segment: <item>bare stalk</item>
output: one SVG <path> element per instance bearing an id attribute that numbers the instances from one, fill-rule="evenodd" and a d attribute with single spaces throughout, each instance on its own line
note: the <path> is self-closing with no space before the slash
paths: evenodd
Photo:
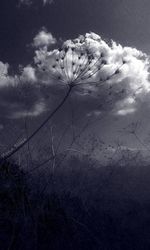
<path id="1" fill-rule="evenodd" d="M 42 123 L 29 137 L 24 140 L 21 144 L 14 148 L 14 147 L 7 153 L 3 155 L 2 160 L 6 160 L 16 153 L 17 152 L 24 146 L 29 143 L 30 140 L 44 127 L 47 123 L 56 113 L 63 105 L 66 101 L 70 94 L 73 86 L 71 85 L 70 85 L 68 90 L 66 94 L 62 100 L 59 104 L 50 114 Z"/>

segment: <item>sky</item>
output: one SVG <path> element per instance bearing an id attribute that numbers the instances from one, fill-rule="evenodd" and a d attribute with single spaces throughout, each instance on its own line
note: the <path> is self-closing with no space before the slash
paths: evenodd
<path id="1" fill-rule="evenodd" d="M 20 2 L 13 0 L 1 0 L 0 17 L 0 27 L 1 33 L 0 50 L 0 54 L 3 61 L 8 61 L 13 64 L 17 64 L 21 62 L 26 62 L 30 59 L 31 53 L 27 46 L 31 43 L 33 37 L 42 26 L 46 27 L 55 37 L 64 39 L 77 37 L 79 34 L 83 34 L 87 32 L 92 31 L 102 35 L 106 39 L 113 39 L 121 44 L 136 47 L 148 53 L 150 52 L 149 38 L 150 34 L 149 28 L 150 22 L 150 17 L 149 12 L 150 4 L 148 0 L 139 1 L 141 0 L 121 0 L 123 1 L 115 0 L 75 0 L 55 0 L 46 4 L 43 4 L 42 0 L 34 0 L 32 4 L 26 4 L 30 2 L 26 0 Z"/>
<path id="2" fill-rule="evenodd" d="M 44 48 L 48 48 L 53 49 L 59 46 L 64 41 L 68 39 L 74 39 L 81 35 L 92 32 L 100 35 L 101 39 L 110 46 L 112 40 L 121 45 L 122 51 L 117 44 L 114 53 L 123 53 L 120 55 L 130 55 L 132 62 L 127 73 L 128 79 L 136 85 L 137 81 L 141 81 L 142 91 L 137 97 L 135 105 L 129 95 L 124 99 L 115 100 L 115 114 L 111 112 L 104 114 L 105 118 L 101 119 L 101 111 L 95 107 L 97 106 L 108 92 L 100 96 L 101 100 L 85 98 L 81 101 L 79 96 L 72 97 L 71 102 L 72 100 L 75 113 L 75 107 L 80 107 L 77 117 L 84 117 L 94 119 L 100 118 L 100 122 L 97 122 L 88 132 L 104 137 L 107 143 L 119 140 L 131 147 L 135 147 L 138 143 L 134 137 L 117 133 L 132 122 L 140 121 L 142 124 L 139 130 L 139 134 L 143 140 L 146 140 L 149 131 L 148 125 L 150 117 L 148 116 L 149 102 L 149 86 L 147 60 L 149 60 L 150 48 L 150 16 L 149 14 L 150 4 L 149 0 L 110 0 L 47 0 L 1 0 L 0 15 L 0 29 L 1 33 L 0 46 L 0 50 L 1 72 L 7 76 L 7 81 L 1 78 L 0 85 L 3 86 L 0 90 L 1 101 L 0 105 L 1 109 L 1 117 L 0 119 L 2 144 L 7 144 L 10 139 L 11 131 L 15 135 L 11 137 L 13 141 L 17 133 L 18 137 L 24 130 L 24 113 L 25 105 L 30 109 L 29 126 L 32 131 L 46 116 L 48 112 L 42 112 L 45 108 L 46 91 L 54 91 L 54 95 L 47 102 L 52 108 L 64 93 L 57 90 L 44 87 L 42 95 L 38 92 L 35 77 L 36 66 L 41 55 L 39 51 Z M 69 123 L 71 108 L 66 105 L 63 111 L 59 115 L 56 120 L 60 130 L 63 125 Z M 29 80 L 33 83 L 21 86 L 16 91 L 12 86 L 19 78 L 23 83 Z M 44 82 L 45 76 L 39 74 L 38 81 Z M 24 94 L 28 95 L 26 104 L 24 102 Z M 129 91 L 135 90 L 133 86 L 128 82 L 131 87 Z M 44 64 L 48 59 L 42 59 Z M 123 48 L 129 46 L 131 50 Z M 10 131 L 9 136 L 5 131 Z M 112 62 L 116 65 L 116 59 Z M 133 113 L 136 107 L 138 111 Z M 135 47 L 138 51 L 133 51 Z M 147 54 L 139 54 L 143 52 Z M 4 85 L 8 85 L 5 89 Z M 81 123 L 77 128 L 82 125 Z M 17 110 L 14 114 L 15 109 Z"/>

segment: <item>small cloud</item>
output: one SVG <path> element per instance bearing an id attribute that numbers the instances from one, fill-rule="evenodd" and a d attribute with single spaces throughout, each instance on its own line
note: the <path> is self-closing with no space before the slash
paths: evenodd
<path id="1" fill-rule="evenodd" d="M 33 83 L 37 81 L 37 79 L 35 73 L 35 69 L 30 65 L 27 66 L 23 68 L 21 78 L 20 76 L 21 81 L 26 82 L 33 82 Z"/>
<path id="2" fill-rule="evenodd" d="M 134 113 L 136 110 L 136 102 L 134 98 L 132 97 L 129 97 L 125 98 L 125 99 L 118 102 L 117 101 L 116 108 L 116 114 L 119 115 L 123 116 L 125 115 Z"/>
<path id="3" fill-rule="evenodd" d="M 28 6 L 32 6 L 32 4 L 36 3 L 36 0 L 19 0 L 19 6 L 24 5 Z M 41 0 L 41 4 L 42 2 L 44 6 L 48 4 L 50 5 L 50 4 L 54 3 L 54 0 Z"/>
<path id="4" fill-rule="evenodd" d="M 44 112 L 45 112 L 46 109 L 45 104 L 43 100 L 40 101 L 33 106 L 33 108 L 27 111 L 27 110 L 22 111 L 18 111 L 12 114 L 11 118 L 20 119 L 18 118 L 29 117 L 34 117 L 38 116 Z"/>
<path id="5" fill-rule="evenodd" d="M 23 5 L 30 6 L 34 3 L 33 2 L 32 0 L 20 0 L 19 2 L 19 6 Z"/>
<path id="6" fill-rule="evenodd" d="M 118 115 L 125 116 L 125 115 L 134 113 L 136 109 L 134 108 L 125 108 L 127 109 L 122 109 L 118 111 L 117 112 Z"/>
<path id="7" fill-rule="evenodd" d="M 50 32 L 47 32 L 45 28 L 43 28 L 35 37 L 33 40 L 33 46 L 36 48 L 43 47 L 47 47 L 56 43 L 56 40 Z"/>
<path id="8" fill-rule="evenodd" d="M 46 5 L 46 4 L 50 4 L 54 3 L 54 0 L 43 0 L 43 4 Z"/>
<path id="9" fill-rule="evenodd" d="M 96 116 L 94 117 L 99 117 L 102 113 L 100 110 L 97 110 L 87 113 L 87 117 Z"/>
<path id="10" fill-rule="evenodd" d="M 7 87 L 9 85 L 14 85 L 16 81 L 16 76 L 13 76 L 13 77 L 9 75 L 8 71 L 9 69 L 9 65 L 8 63 L 4 63 L 0 61 L 0 88 Z"/>

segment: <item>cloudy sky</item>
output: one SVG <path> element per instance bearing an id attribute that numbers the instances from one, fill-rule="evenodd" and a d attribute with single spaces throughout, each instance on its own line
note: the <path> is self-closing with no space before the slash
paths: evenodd
<path id="1" fill-rule="evenodd" d="M 55 132 L 60 136 L 66 126 L 70 123 L 72 118 L 76 131 L 82 128 L 88 120 L 93 122 L 87 133 L 93 133 L 104 139 L 108 143 L 116 143 L 120 140 L 125 145 L 129 147 L 143 147 L 132 134 L 123 132 L 125 127 L 132 127 L 131 123 L 139 122 L 138 134 L 143 143 L 148 143 L 149 123 L 150 119 L 149 115 L 150 102 L 149 97 L 150 85 L 149 68 L 150 40 L 150 17 L 149 12 L 150 4 L 149 0 L 104 0 L 17 0 L 2 0 L 0 11 L 0 29 L 1 33 L 0 46 L 0 107 L 1 111 L 0 118 L 1 143 L 2 151 L 9 141 L 10 146 L 20 135 L 24 138 L 25 122 L 28 121 L 29 131 L 33 131 L 65 95 L 66 85 L 77 78 L 82 84 L 75 89 L 63 109 L 56 117 Z M 89 71 L 85 71 L 90 54 L 94 55 Z M 92 82 L 104 81 L 104 85 L 96 87 Z M 59 61 L 60 57 L 65 57 L 63 66 Z M 64 52 L 56 50 L 62 46 Z M 64 50 L 69 45 L 69 51 Z M 83 70 L 84 74 L 78 70 Z"/>

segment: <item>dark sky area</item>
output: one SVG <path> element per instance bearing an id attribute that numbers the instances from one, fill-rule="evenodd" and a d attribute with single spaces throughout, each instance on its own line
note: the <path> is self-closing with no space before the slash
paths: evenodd
<path id="1" fill-rule="evenodd" d="M 14 0 L 1 0 L 0 17 L 0 30 L 1 34 L 0 45 L 0 57 L 2 61 L 10 62 L 10 64 L 27 63 L 31 57 L 31 52 L 27 45 L 31 43 L 34 36 L 42 26 L 45 26 L 52 34 L 58 38 L 73 38 L 81 34 L 91 31 L 98 33 L 107 40 L 112 39 L 124 45 L 134 46 L 148 53 L 150 50 L 150 28 L 149 30 L 150 22 L 150 17 L 149 12 L 150 8 L 150 4 L 149 0 L 121 0 L 76 0 L 55 0 L 52 4 L 43 6 L 41 0 L 37 0 L 30 6 L 22 5 L 18 8 L 18 2 Z"/>

